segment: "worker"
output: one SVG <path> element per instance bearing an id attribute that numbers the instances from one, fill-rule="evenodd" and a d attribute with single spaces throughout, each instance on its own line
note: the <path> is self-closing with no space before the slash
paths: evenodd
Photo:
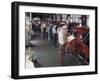
<path id="1" fill-rule="evenodd" d="M 59 51 L 60 55 L 60 62 L 62 66 L 64 62 L 65 49 L 66 47 L 67 34 L 68 34 L 67 30 L 68 24 L 64 23 L 66 22 L 61 22 L 60 25 L 60 27 L 58 31 L 58 39 L 60 47 Z"/>

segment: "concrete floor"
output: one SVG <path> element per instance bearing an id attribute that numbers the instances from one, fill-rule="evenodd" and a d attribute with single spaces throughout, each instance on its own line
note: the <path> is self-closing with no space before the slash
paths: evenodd
<path id="1" fill-rule="evenodd" d="M 76 57 L 74 56 L 70 53 L 66 53 L 65 56 L 63 65 L 60 64 L 60 59 L 59 50 L 57 48 L 53 47 L 52 43 L 47 40 L 47 38 L 41 39 L 40 34 L 41 33 L 37 33 L 35 38 L 31 40 L 31 42 L 34 46 L 31 51 L 32 51 L 32 58 L 36 58 L 37 59 L 37 63 L 27 60 L 29 59 L 29 55 L 27 53 L 26 56 L 26 68 L 30 68 L 37 67 L 35 68 L 40 67 L 50 67 L 65 66 L 69 66 L 82 65 L 81 61 Z"/>

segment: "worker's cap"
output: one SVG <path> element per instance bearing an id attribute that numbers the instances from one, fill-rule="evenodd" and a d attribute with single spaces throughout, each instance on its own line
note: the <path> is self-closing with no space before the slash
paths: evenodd
<path id="1" fill-rule="evenodd" d="M 61 22 L 60 25 L 64 25 L 65 23 L 66 22 Z"/>

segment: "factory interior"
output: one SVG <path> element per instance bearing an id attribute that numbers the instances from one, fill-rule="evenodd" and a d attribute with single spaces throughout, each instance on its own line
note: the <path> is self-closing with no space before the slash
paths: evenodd
<path id="1" fill-rule="evenodd" d="M 56 67 L 73 66 L 78 66 L 89 65 L 89 15 L 79 14 L 68 14 L 50 13 L 41 13 L 25 12 L 25 68 L 29 68 L 31 69 L 35 67 L 35 68 L 46 67 Z M 65 28 L 64 30 L 61 28 Z M 64 34 L 61 32 L 65 32 Z M 66 36 L 65 34 L 66 32 Z M 64 40 L 62 39 L 64 38 Z M 63 35 L 63 38 L 62 37 Z"/>

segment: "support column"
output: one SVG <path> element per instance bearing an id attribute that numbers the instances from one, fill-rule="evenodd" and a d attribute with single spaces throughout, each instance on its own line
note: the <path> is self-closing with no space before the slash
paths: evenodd
<path id="1" fill-rule="evenodd" d="M 30 21 L 32 21 L 32 13 L 30 11 Z"/>

